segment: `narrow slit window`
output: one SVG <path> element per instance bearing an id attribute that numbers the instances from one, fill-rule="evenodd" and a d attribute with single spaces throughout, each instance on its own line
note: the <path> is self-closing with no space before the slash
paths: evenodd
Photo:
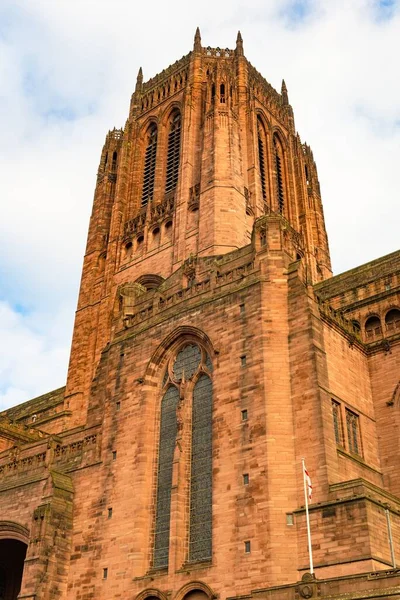
<path id="1" fill-rule="evenodd" d="M 167 159 L 165 192 L 169 192 L 176 188 L 178 180 L 180 159 L 181 120 L 181 116 L 179 112 L 175 112 L 171 118 L 168 139 Z"/>
<path id="2" fill-rule="evenodd" d="M 147 146 L 145 152 L 143 177 L 142 196 L 141 203 L 142 207 L 147 205 L 153 198 L 155 178 L 155 172 L 157 148 L 157 126 L 153 123 L 148 130 L 147 139 Z"/>

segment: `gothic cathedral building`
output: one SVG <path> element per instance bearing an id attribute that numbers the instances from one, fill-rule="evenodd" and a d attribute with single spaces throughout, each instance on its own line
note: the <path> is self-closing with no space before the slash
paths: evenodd
<path id="1" fill-rule="evenodd" d="M 400 441 L 400 251 L 333 277 L 314 153 L 298 136 L 285 82 L 279 94 L 245 58 L 240 33 L 234 49 L 203 47 L 198 29 L 191 52 L 145 83 L 140 69 L 125 128 L 109 131 L 101 154 L 83 269 L 66 386 L 0 413 L 0 598 L 4 600 L 269 600 L 398 598 L 400 586 Z M 308 508 L 313 562 L 309 553 L 302 458 L 307 466 L 313 485 Z"/>

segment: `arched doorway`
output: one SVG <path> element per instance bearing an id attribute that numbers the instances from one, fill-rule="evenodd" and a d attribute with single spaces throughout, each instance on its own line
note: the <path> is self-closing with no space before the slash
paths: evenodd
<path id="1" fill-rule="evenodd" d="M 0 540 L 0 600 L 17 600 L 18 595 L 21 587 L 24 564 L 27 549 L 27 545 L 20 540 L 4 538 Z"/>

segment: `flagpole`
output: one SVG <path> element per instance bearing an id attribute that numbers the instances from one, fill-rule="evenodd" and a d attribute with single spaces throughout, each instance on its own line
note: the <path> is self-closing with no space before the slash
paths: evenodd
<path id="1" fill-rule="evenodd" d="M 310 565 L 310 572 L 313 576 L 314 572 L 313 565 L 312 551 L 311 536 L 309 516 L 308 503 L 308 492 L 306 482 L 306 473 L 305 460 L 303 457 L 302 461 L 303 479 L 304 492 L 305 498 L 306 516 L 307 530 L 308 546 Z"/>

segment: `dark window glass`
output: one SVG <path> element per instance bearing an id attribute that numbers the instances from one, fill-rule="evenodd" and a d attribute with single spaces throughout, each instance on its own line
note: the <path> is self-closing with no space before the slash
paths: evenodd
<path id="1" fill-rule="evenodd" d="M 164 396 L 161 405 L 161 414 L 157 489 L 156 512 L 155 532 L 154 555 L 154 567 L 159 568 L 168 566 L 169 543 L 170 531 L 170 511 L 173 457 L 177 432 L 177 422 L 176 411 L 179 400 L 179 390 L 171 385 Z"/>
<path id="2" fill-rule="evenodd" d="M 337 445 L 343 446 L 343 436 L 341 416 L 340 408 L 340 404 L 332 400 L 332 410 L 333 420 L 335 439 Z"/>
<path id="3" fill-rule="evenodd" d="M 359 416 L 346 408 L 346 423 L 347 429 L 348 445 L 349 451 L 355 454 L 361 455 L 361 448 L 359 428 Z"/>
<path id="4" fill-rule="evenodd" d="M 202 374 L 194 388 L 193 395 L 192 430 L 191 482 L 190 493 L 190 524 L 189 547 L 189 561 L 205 560 L 211 558 L 212 552 L 212 383 L 209 377 Z"/>

